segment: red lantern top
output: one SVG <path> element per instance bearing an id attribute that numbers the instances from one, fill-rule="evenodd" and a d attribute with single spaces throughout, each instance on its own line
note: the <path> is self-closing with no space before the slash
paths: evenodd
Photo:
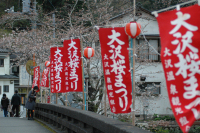
<path id="1" fill-rule="evenodd" d="M 46 67 L 50 67 L 50 62 L 48 61 L 46 61 L 45 64 Z"/>
<path id="2" fill-rule="evenodd" d="M 127 35 L 131 36 L 131 38 L 135 38 L 140 34 L 141 30 L 141 25 L 139 23 L 135 22 L 129 22 L 131 23 L 127 23 L 125 27 L 125 31 Z"/>
<path id="3" fill-rule="evenodd" d="M 84 56 L 89 59 L 94 56 L 95 51 L 94 50 L 93 48 L 89 47 L 88 47 L 84 49 Z"/>

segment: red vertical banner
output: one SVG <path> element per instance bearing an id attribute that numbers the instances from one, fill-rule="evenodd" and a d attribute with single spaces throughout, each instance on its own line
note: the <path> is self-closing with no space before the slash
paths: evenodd
<path id="1" fill-rule="evenodd" d="M 47 99 L 47 103 L 50 103 L 50 96 L 48 94 Z"/>
<path id="2" fill-rule="evenodd" d="M 199 69 L 200 61 L 200 46 L 199 48 L 200 41 L 199 36 L 200 38 L 200 6 L 195 5 L 188 7 L 182 8 L 179 10 L 175 10 L 162 13 L 158 14 L 157 21 L 158 19 L 159 28 L 161 39 L 161 58 L 166 80 L 169 99 L 173 112 L 177 122 L 184 133 L 187 133 L 194 122 L 200 118 L 200 85 L 199 87 L 200 81 L 200 67 Z"/>
<path id="3" fill-rule="evenodd" d="M 34 68 L 34 74 L 33 81 L 32 88 L 34 88 L 34 86 L 38 86 L 39 90 L 40 88 L 40 66 L 38 66 Z M 40 90 L 36 91 L 39 92 L 39 91 Z"/>
<path id="4" fill-rule="evenodd" d="M 63 44 L 64 45 L 65 55 L 65 70 L 64 68 L 65 76 L 65 87 L 68 92 L 71 91 L 78 92 L 82 92 L 82 74 L 81 57 L 80 39 L 73 39 L 69 40 L 65 40 Z"/>
<path id="5" fill-rule="evenodd" d="M 50 69 L 51 91 L 53 93 L 58 93 L 67 92 L 65 91 L 65 87 L 64 80 L 65 82 L 64 67 L 64 48 L 62 47 L 53 47 L 50 49 L 51 55 L 51 64 Z"/>
<path id="6" fill-rule="evenodd" d="M 128 37 L 125 32 L 124 27 L 120 27 L 116 28 L 100 28 L 99 31 L 99 35 L 101 47 L 102 63 L 103 61 L 104 76 L 106 84 L 107 93 L 111 110 L 111 112 L 116 113 L 114 114 L 121 113 L 127 113 L 131 112 L 131 108 L 130 107 L 132 103 L 132 94 L 131 96 L 132 90 L 131 77 L 129 61 L 129 52 L 127 48 L 129 47 L 129 42 Z"/>
<path id="7" fill-rule="evenodd" d="M 43 70 L 42 77 L 41 86 L 44 87 L 49 87 L 49 80 L 48 76 L 49 72 L 49 68 L 47 68 Z"/>

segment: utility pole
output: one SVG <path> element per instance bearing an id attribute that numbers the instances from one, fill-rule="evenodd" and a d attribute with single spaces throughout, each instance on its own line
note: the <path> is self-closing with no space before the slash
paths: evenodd
<path id="1" fill-rule="evenodd" d="M 20 0 L 18 0 L 18 12 L 20 8 Z"/>
<path id="2" fill-rule="evenodd" d="M 132 80 L 133 84 L 132 95 L 132 104 L 133 108 L 132 113 L 132 125 L 135 126 L 135 37 L 133 40 L 131 37 L 132 52 L 133 50 L 132 57 L 133 62 L 132 71 Z M 135 15 L 136 7 L 135 3 L 136 5 L 136 0 L 133 0 L 133 12 L 134 18 L 133 16 L 133 21 L 135 21 Z"/>
<path id="3" fill-rule="evenodd" d="M 52 14 L 53 22 L 53 28 L 54 26 L 53 32 L 54 30 L 53 34 L 53 38 L 55 38 L 55 13 Z"/>
<path id="4" fill-rule="evenodd" d="M 53 22 L 53 28 L 54 26 L 53 31 L 53 39 L 55 39 L 55 13 L 52 14 Z M 58 93 L 56 93 L 56 104 L 58 104 L 58 99 L 57 101 L 58 97 Z M 66 96 L 67 98 L 67 94 L 66 92 Z M 67 99 L 65 100 L 67 101 Z M 67 104 L 67 102 L 65 103 Z"/>
<path id="5" fill-rule="evenodd" d="M 32 22 L 32 29 L 36 30 L 37 28 L 37 15 L 36 4 L 37 4 L 36 0 L 34 0 L 33 4 L 34 2 L 33 7 L 34 13 L 33 13 L 35 16 L 34 20 Z"/>

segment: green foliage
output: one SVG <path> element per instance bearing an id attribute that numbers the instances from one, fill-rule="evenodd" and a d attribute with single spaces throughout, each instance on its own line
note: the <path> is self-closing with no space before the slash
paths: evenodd
<path id="1" fill-rule="evenodd" d="M 76 0 L 66 0 L 68 1 L 64 0 L 37 0 L 38 4 L 42 6 L 44 12 L 50 12 L 56 10 L 54 9 L 59 10 L 61 10 L 58 8 L 61 8 L 66 5 L 68 9 L 66 10 L 68 10 L 73 7 L 74 3 L 75 5 Z M 83 3 L 83 1 L 78 1 L 78 2 L 75 8 L 75 11 L 79 11 L 80 8 L 81 10 Z"/>
<path id="2" fill-rule="evenodd" d="M 122 119 L 118 119 L 122 122 L 126 122 L 126 120 Z"/>
<path id="3" fill-rule="evenodd" d="M 198 128 L 191 128 L 189 132 L 190 133 L 200 133 L 200 127 L 196 127 Z"/>
<path id="4" fill-rule="evenodd" d="M 53 8 L 58 8 L 64 6 L 64 1 L 66 0 L 37 0 L 38 4 L 41 5 L 45 13 L 46 12 L 50 12 L 56 9 Z"/>
<path id="5" fill-rule="evenodd" d="M 169 133 L 169 130 L 161 128 L 160 128 L 155 132 L 158 133 Z"/>
<path id="6" fill-rule="evenodd" d="M 119 114 L 118 116 L 117 114 L 117 119 L 122 122 L 132 123 L 132 116 L 127 114 L 128 115 L 125 114 L 121 115 L 123 114 Z M 114 116 L 113 117 L 114 119 Z M 144 128 L 145 128 L 145 127 L 144 126 Z"/>
<path id="7" fill-rule="evenodd" d="M 0 3 L 0 16 L 1 16 L 6 13 L 4 11 L 5 9 L 6 3 L 2 1 Z"/>
<path id="8" fill-rule="evenodd" d="M 160 127 L 159 127 L 155 129 L 150 129 L 151 132 L 156 133 L 182 133 L 182 132 L 179 128 L 173 129 L 171 127 L 171 129 Z"/>
<path id="9" fill-rule="evenodd" d="M 84 24 L 84 26 L 92 26 L 91 22 L 89 21 L 85 21 Z"/>
<path id="10" fill-rule="evenodd" d="M 139 5 L 143 7 L 148 10 L 152 11 L 161 9 L 175 5 L 182 3 L 180 2 L 185 2 L 190 0 L 170 0 L 172 1 L 166 0 L 141 0 L 137 2 L 137 5 Z"/>
<path id="11" fill-rule="evenodd" d="M 7 29 L 0 29 L 0 38 L 4 37 L 3 36 L 3 35 L 7 35 L 13 32 L 11 31 L 13 30 Z"/>
<path id="12" fill-rule="evenodd" d="M 150 10 L 152 10 L 153 6 L 152 8 L 153 2 L 154 1 L 149 0 L 145 0 L 143 4 L 142 2 L 142 5 L 145 9 Z"/>
<path id="13" fill-rule="evenodd" d="M 30 27 L 31 23 L 30 20 L 17 20 L 19 21 L 14 21 L 13 27 L 24 28 L 22 29 L 29 27 Z"/>
<path id="14" fill-rule="evenodd" d="M 8 9 L 9 9 L 13 6 L 14 6 L 14 10 L 15 12 L 20 11 L 21 13 L 22 9 L 22 0 L 0 0 L 0 15 L 1 17 L 4 13 L 5 15 L 5 10 Z"/>
<path id="15" fill-rule="evenodd" d="M 155 121 L 162 120 L 170 121 L 174 121 L 175 119 L 175 118 L 171 116 L 167 116 L 159 117 L 159 115 L 155 114 L 154 113 L 153 117 Z"/>
<path id="16" fill-rule="evenodd" d="M 183 133 L 180 128 L 174 128 L 176 129 L 172 128 L 169 128 L 171 129 L 167 128 L 159 127 L 155 129 L 150 129 L 151 132 L 156 133 Z M 190 133 L 200 133 L 200 127 L 195 128 L 193 127 L 192 127 L 189 132 Z"/>
<path id="17" fill-rule="evenodd" d="M 159 118 L 155 118 L 154 120 L 156 121 L 161 120 L 163 119 Z"/>

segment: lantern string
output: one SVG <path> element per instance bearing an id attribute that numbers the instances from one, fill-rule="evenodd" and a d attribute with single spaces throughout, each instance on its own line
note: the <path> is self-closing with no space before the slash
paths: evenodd
<path id="1" fill-rule="evenodd" d="M 54 45 L 50 46 L 50 48 L 53 47 L 63 47 L 63 45 Z"/>
<path id="2" fill-rule="evenodd" d="M 77 36 L 77 38 L 81 38 L 85 41 L 83 42 L 87 42 L 84 37 L 92 35 L 90 34 L 86 34 L 84 35 L 76 36 L 68 38 L 63 38 L 61 39 L 62 41 L 76 38 Z M 149 43 L 144 34 L 141 28 L 140 27 L 142 35 L 146 42 L 147 42 L 148 46 L 150 46 L 156 54 L 160 55 L 160 53 L 158 53 L 158 51 Z M 99 27 L 110 27 L 114 28 L 114 25 L 117 26 L 124 26 L 127 24 L 125 23 L 121 24 L 115 24 L 110 25 L 98 26 L 94 26 L 95 29 L 96 27 L 99 31 Z M 52 45 L 54 46 L 50 46 L 50 48 L 53 47 L 64 46 L 62 45 Z"/>
<path id="3" fill-rule="evenodd" d="M 62 41 L 72 39 L 76 38 L 80 38 L 84 36 L 90 36 L 92 34 L 86 34 L 84 35 L 74 36 L 67 38 L 61 38 Z"/>
<path id="4" fill-rule="evenodd" d="M 126 23 L 122 23 L 124 24 L 113 24 L 109 25 L 97 26 L 97 25 L 93 27 L 98 29 L 96 30 L 99 30 L 99 27 L 110 27 L 114 28 L 114 26 L 125 26 Z"/>
<path id="5" fill-rule="evenodd" d="M 85 36 L 81 36 L 84 42 L 87 43 L 87 42 L 84 37 Z"/>
<path id="6" fill-rule="evenodd" d="M 148 46 L 149 46 L 154 50 L 156 54 L 160 55 L 160 53 L 158 53 L 158 51 L 149 43 L 144 34 L 141 28 L 140 27 L 142 35 L 146 42 L 147 42 Z"/>
<path id="7" fill-rule="evenodd" d="M 153 52 L 154 50 L 156 54 L 160 55 L 160 53 L 158 53 L 158 51 L 149 43 L 144 34 L 141 28 L 140 27 L 141 33 L 142 35 L 146 42 L 147 42 L 148 46 L 150 46 L 153 50 Z M 105 26 L 93 26 L 99 30 L 99 27 L 112 27 L 113 29 L 113 25 L 103 25 Z M 119 26 L 124 26 L 127 24 L 125 23 L 123 24 L 114 24 L 114 25 Z"/>
<path id="8" fill-rule="evenodd" d="M 166 8 L 156 11 L 152 12 L 152 14 L 156 15 L 154 16 L 157 17 L 157 14 L 161 12 L 162 12 L 173 9 L 173 8 L 177 8 L 177 5 L 175 5 L 176 6 L 173 6 Z M 178 5 L 180 5 L 180 6 L 192 3 L 198 1 L 198 5 L 200 5 L 200 1 L 198 0 L 192 0 L 179 4 Z"/>

